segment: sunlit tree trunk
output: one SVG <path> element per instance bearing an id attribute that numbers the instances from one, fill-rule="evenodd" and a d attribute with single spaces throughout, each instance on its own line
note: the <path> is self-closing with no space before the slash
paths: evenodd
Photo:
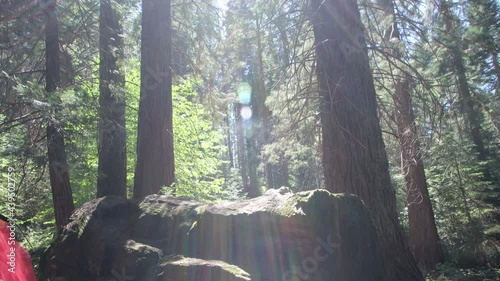
<path id="1" fill-rule="evenodd" d="M 242 107 L 240 103 L 236 103 L 234 107 L 236 119 L 236 131 L 237 153 L 238 163 L 240 174 L 242 181 L 242 185 L 243 191 L 248 194 L 252 193 L 249 180 L 248 174 L 247 159 L 245 143 L 245 131 L 243 121 L 241 114 L 241 109 Z"/>
<path id="2" fill-rule="evenodd" d="M 344 192 L 358 195 L 370 209 L 376 229 L 384 274 L 383 281 L 404 281 L 424 280 L 407 245 L 397 216 L 395 191 L 391 181 L 388 169 L 388 163 L 378 118 L 375 92 L 364 35 L 364 29 L 360 19 L 359 9 L 355 0 L 312 0 L 312 7 L 314 14 L 312 19 L 316 43 L 318 81 L 322 101 L 320 110 L 323 130 L 323 162 L 326 188 L 333 192 Z M 338 280 L 344 280 L 341 272 Z"/>
<path id="3" fill-rule="evenodd" d="M 430 270 L 437 264 L 443 262 L 443 253 L 435 222 L 434 214 L 428 191 L 425 174 L 414 116 L 412 106 L 410 92 L 410 82 L 407 77 L 400 81 L 396 81 L 396 91 L 394 95 L 395 114 L 398 131 L 398 138 L 400 145 L 402 170 L 407 188 L 408 208 L 409 230 L 409 238 L 410 247 L 419 265 L 426 270 Z"/>
<path id="4" fill-rule="evenodd" d="M 443 254 L 437 229 L 435 222 L 434 213 L 429 195 L 418 137 L 418 133 L 413 112 L 411 95 L 412 89 L 411 76 L 400 69 L 394 69 L 395 74 L 393 78 L 394 88 L 393 100 L 397 129 L 397 133 L 401 155 L 401 165 L 407 191 L 409 228 L 409 244 L 417 262 L 422 269 L 426 270 L 430 270 L 437 264 L 443 262 Z M 389 49 L 388 52 L 394 56 L 394 60 L 396 64 L 402 59 L 401 53 L 405 50 L 390 49 L 390 40 L 394 40 L 401 41 L 399 29 L 394 12 L 395 9 L 393 0 L 379 0 L 378 2 L 385 12 L 385 15 L 391 19 L 391 23 L 385 31 L 383 39 Z M 398 46 L 403 44 L 394 44 Z"/>
<path id="5" fill-rule="evenodd" d="M 225 121 L 227 126 L 226 137 L 228 153 L 228 157 L 230 166 L 230 168 L 233 168 L 235 166 L 234 155 L 233 147 L 231 130 L 232 126 L 229 116 L 226 116 Z"/>
<path id="6" fill-rule="evenodd" d="M 275 188 L 279 188 L 284 186 L 289 187 L 289 175 L 288 162 L 285 156 L 281 156 L 279 161 L 278 164 L 273 165 L 273 183 Z"/>
<path id="7" fill-rule="evenodd" d="M 123 92 L 124 86 L 124 76 L 119 66 L 120 61 L 123 57 L 123 49 L 122 30 L 120 22 L 121 18 L 119 13 L 113 5 L 112 0 L 100 0 L 99 28 L 100 34 L 99 40 L 100 50 L 100 87 L 99 110 L 100 115 L 99 134 L 99 157 L 97 191 L 97 197 L 101 197 L 111 195 L 126 197 L 126 141 L 125 118 L 125 96 Z"/>
<path id="8" fill-rule="evenodd" d="M 245 142 L 248 160 L 247 164 L 248 166 L 249 185 L 248 186 L 248 197 L 252 198 L 260 196 L 259 182 L 257 172 L 258 161 L 257 158 L 257 145 L 255 135 L 247 129 Z"/>
<path id="9" fill-rule="evenodd" d="M 134 183 L 134 197 L 139 198 L 151 194 L 158 193 L 163 186 L 171 186 L 175 182 L 174 171 L 174 160 L 172 114 L 172 79 L 170 66 L 171 56 L 171 31 L 170 0 L 142 0 L 141 67 L 141 96 L 139 108 L 137 149 L 137 160 Z"/>
<path id="10" fill-rule="evenodd" d="M 257 16 L 256 22 L 257 34 L 257 68 L 258 72 L 256 84 L 256 93 L 258 96 L 258 104 L 256 108 L 258 109 L 258 123 L 260 133 L 258 138 L 260 143 L 257 145 L 262 152 L 262 149 L 265 145 L 270 143 L 271 119 L 271 112 L 266 104 L 267 92 L 265 83 L 266 81 L 263 56 L 264 51 L 262 43 L 261 16 Z M 269 190 L 274 187 L 273 178 L 273 169 L 272 164 L 266 162 L 264 169 L 266 182 L 266 186 Z"/>
<path id="11" fill-rule="evenodd" d="M 71 186 L 70 184 L 68 166 L 66 157 L 65 144 L 63 130 L 56 115 L 58 110 L 58 104 L 54 104 L 47 127 L 47 138 L 49 169 L 50 179 L 54 208 L 56 227 L 59 232 L 68 223 L 70 215 L 74 209 Z M 46 91 L 49 96 L 54 94 L 58 87 L 60 82 L 60 59 L 59 36 L 59 25 L 56 11 L 58 3 L 54 0 L 45 0 L 45 4 L 47 8 L 47 22 L 45 27 L 46 77 Z M 52 99 L 57 103 L 59 98 Z"/>

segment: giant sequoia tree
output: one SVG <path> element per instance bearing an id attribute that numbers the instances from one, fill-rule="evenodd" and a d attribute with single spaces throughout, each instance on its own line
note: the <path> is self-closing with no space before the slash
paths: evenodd
<path id="1" fill-rule="evenodd" d="M 410 81 L 406 78 L 396 82 L 394 97 L 395 115 L 397 126 L 398 139 L 400 144 L 401 160 L 401 166 L 407 190 L 408 206 L 409 234 L 410 247 L 419 265 L 423 268 L 428 270 L 432 269 L 435 265 L 443 261 L 443 254 L 437 229 L 435 222 L 434 214 L 429 195 L 419 141 L 417 131 L 410 93 Z"/>
<path id="2" fill-rule="evenodd" d="M 134 187 L 134 197 L 137 198 L 156 193 L 164 186 L 171 186 L 174 181 L 174 164 L 172 118 L 172 76 L 170 67 L 171 57 L 171 31 L 170 0 L 143 0 L 142 5 L 141 63 L 141 87 L 138 124 L 137 158 Z"/>
<path id="3" fill-rule="evenodd" d="M 126 196 L 126 141 L 125 118 L 125 107 L 124 96 L 121 91 L 124 86 L 124 78 L 119 65 L 119 59 L 123 59 L 123 44 L 121 27 L 119 13 L 112 0 L 100 0 L 99 26 L 100 36 L 99 35 L 100 55 L 99 65 L 100 83 L 99 111 L 100 115 L 99 140 L 99 159 L 97 189 L 97 197 L 102 197 L 107 195 Z"/>
<path id="4" fill-rule="evenodd" d="M 255 84 L 256 84 L 257 116 L 260 124 L 259 128 L 259 139 L 258 137 L 260 151 L 266 144 L 270 144 L 271 138 L 272 118 L 271 120 L 272 113 L 268 106 L 265 104 L 268 96 L 268 90 L 266 87 L 266 73 L 264 65 L 264 48 L 262 40 L 263 34 L 262 29 L 263 29 L 262 25 L 263 17 L 259 15 L 256 20 L 257 42 L 257 78 Z M 266 183 L 266 187 L 269 189 L 281 186 L 275 186 L 274 180 L 275 174 L 273 166 L 271 163 L 265 163 L 264 168 Z"/>
<path id="5" fill-rule="evenodd" d="M 407 246 L 397 217 L 395 191 L 392 185 L 388 169 L 388 163 L 379 123 L 374 85 L 369 63 L 363 28 L 356 0 L 312 0 L 312 7 L 314 14 L 312 19 L 316 43 L 317 61 L 317 71 L 320 93 L 322 101 L 320 110 L 323 130 L 323 163 L 326 187 L 329 191 L 356 194 L 361 198 L 371 211 L 377 231 L 379 245 L 383 257 L 385 277 L 385 281 L 414 280 L 424 280 Z"/>
<path id="6" fill-rule="evenodd" d="M 423 269 L 430 270 L 437 264 L 443 261 L 443 254 L 435 221 L 433 209 L 429 195 L 420 146 L 418 131 L 415 122 L 412 99 L 413 84 L 411 74 L 406 72 L 399 62 L 404 60 L 403 53 L 405 53 L 404 46 L 396 17 L 394 4 L 393 0 L 379 0 L 378 2 L 384 12 L 384 16 L 390 20 L 383 34 L 383 47 L 387 54 L 391 54 L 392 58 L 389 62 L 391 66 L 392 80 L 394 92 L 392 96 L 394 107 L 394 112 L 397 129 L 397 135 L 400 147 L 402 173 L 404 178 L 407 191 L 408 204 L 409 238 L 410 247 L 418 263 Z M 400 43 L 392 46 L 391 41 Z M 403 46 L 399 50 L 394 46 Z"/>
<path id="7" fill-rule="evenodd" d="M 64 225 L 66 225 L 73 210 L 74 206 L 67 162 L 63 129 L 56 115 L 58 111 L 58 98 L 56 96 L 51 98 L 54 102 L 47 128 L 47 138 L 48 152 L 49 170 L 53 201 L 56 224 L 57 229 L 60 231 Z M 46 69 L 46 91 L 48 95 L 54 95 L 60 83 L 60 64 L 59 33 L 59 25 L 56 11 L 57 5 L 57 1 L 53 0 L 47 0 L 43 3 L 47 5 L 47 21 L 45 29 Z"/>

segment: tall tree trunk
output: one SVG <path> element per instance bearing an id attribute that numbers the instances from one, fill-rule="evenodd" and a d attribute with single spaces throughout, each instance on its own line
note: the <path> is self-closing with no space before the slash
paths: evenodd
<path id="1" fill-rule="evenodd" d="M 249 187 L 248 197 L 253 198 L 260 195 L 260 186 L 257 168 L 259 164 L 258 154 L 260 150 L 262 141 L 262 117 L 260 105 L 261 105 L 261 93 L 259 93 L 260 82 L 258 78 L 258 72 L 252 81 L 251 102 L 251 110 L 252 112 L 251 119 L 246 120 L 242 120 L 242 124 L 245 131 L 245 143 L 247 155 L 247 160 L 249 183 L 248 189 Z M 249 68 L 253 69 L 253 65 Z M 253 76 L 252 74 L 247 76 Z"/>
<path id="2" fill-rule="evenodd" d="M 137 151 L 137 161 L 135 173 L 134 192 L 134 198 L 139 198 L 151 194 L 158 193 L 163 186 L 171 186 L 174 182 L 174 160 L 172 114 L 172 79 L 170 67 L 171 55 L 171 19 L 170 0 L 142 0 L 141 67 L 141 96 L 139 109 Z"/>
<path id="3" fill-rule="evenodd" d="M 472 98 L 469 85 L 467 79 L 465 65 L 464 67 L 463 54 L 455 42 L 453 45 L 447 47 L 451 53 L 453 65 L 454 67 L 460 101 L 460 108 L 466 120 L 469 131 L 470 138 L 471 138 L 477 153 L 477 159 L 480 161 L 485 161 L 488 159 L 483 139 L 481 135 L 481 126 L 478 113 L 474 107 L 474 102 Z M 453 22 L 454 18 L 450 10 L 448 1 L 442 0 L 440 3 L 440 8 L 444 18 L 445 27 L 447 32 L 452 35 L 454 39 L 458 38 Z M 489 179 L 490 175 L 488 170 L 484 171 L 485 178 Z"/>
<path id="4" fill-rule="evenodd" d="M 246 136 L 246 140 L 245 140 L 248 159 L 248 173 L 249 177 L 248 198 L 254 198 L 260 196 L 259 179 L 258 181 L 257 170 L 258 163 L 257 154 L 257 145 L 254 133 L 247 129 Z"/>
<path id="5" fill-rule="evenodd" d="M 258 103 L 257 107 L 258 111 L 258 128 L 260 132 L 258 140 L 259 140 L 258 149 L 262 152 L 264 146 L 270 143 L 271 113 L 270 109 L 265 103 L 267 96 L 266 86 L 265 84 L 266 80 L 265 75 L 263 55 L 264 50 L 262 43 L 261 20 L 261 16 L 259 15 L 256 20 L 257 36 L 257 66 L 258 72 L 256 84 L 257 87 L 256 92 Z M 266 163 L 264 169 L 266 182 L 266 186 L 269 190 L 274 187 L 273 178 L 273 165 L 269 163 Z"/>
<path id="6" fill-rule="evenodd" d="M 100 86 L 99 111 L 100 115 L 99 138 L 99 158 L 97 188 L 97 197 L 101 197 L 111 195 L 126 197 L 126 141 L 125 118 L 125 96 L 123 92 L 124 86 L 124 76 L 119 66 L 119 60 L 123 59 L 123 50 L 122 29 L 120 23 L 121 18 L 119 12 L 113 6 L 112 0 L 100 0 L 99 26 L 100 34 L 99 40 L 100 48 Z"/>
<path id="7" fill-rule="evenodd" d="M 493 98 L 493 102 L 492 103 L 500 104 L 500 65 L 498 60 L 499 54 L 496 50 L 490 50 L 490 54 L 492 58 L 492 62 L 494 71 L 496 77 L 495 90 L 495 95 Z M 497 132 L 498 133 L 500 133 L 500 122 L 499 118 L 495 117 L 495 114 L 488 112 L 489 117 Z M 497 137 L 497 143 L 500 142 L 500 137 Z M 489 111 L 489 108 L 486 109 Z"/>
<path id="8" fill-rule="evenodd" d="M 67 163 L 63 130 L 56 116 L 58 104 L 56 104 L 47 125 L 47 138 L 49 169 L 50 179 L 54 208 L 56 227 L 59 232 L 63 227 L 67 224 L 74 207 Z M 60 82 L 60 60 L 59 37 L 59 29 L 58 20 L 56 12 L 58 3 L 54 0 L 44 0 L 47 7 L 47 21 L 45 29 L 46 59 L 46 91 L 49 96 L 55 92 Z"/>
<path id="9" fill-rule="evenodd" d="M 245 149 L 242 151 L 246 151 L 246 157 L 241 159 L 246 159 L 246 163 L 241 167 L 246 167 L 246 171 L 248 178 L 247 192 L 248 197 L 252 198 L 256 197 L 260 195 L 259 180 L 257 172 L 257 168 L 259 164 L 258 160 L 259 140 L 259 133 L 258 116 L 255 116 L 256 110 L 253 110 L 252 120 L 243 120 L 243 118 L 240 118 L 241 122 L 239 124 L 244 131 L 244 138 L 243 140 Z M 255 101 L 252 96 L 252 104 L 255 104 Z"/>
<path id="10" fill-rule="evenodd" d="M 279 188 L 284 186 L 288 187 L 289 185 L 289 176 L 288 161 L 284 155 L 280 158 L 278 164 L 273 165 L 273 183 L 275 188 Z"/>
<path id="11" fill-rule="evenodd" d="M 290 49 L 289 37 L 286 31 L 286 20 L 281 18 L 280 18 L 275 21 L 273 21 L 279 32 L 279 37 L 283 47 L 283 65 L 286 66 L 284 69 L 289 66 L 290 60 Z"/>
<path id="12" fill-rule="evenodd" d="M 312 8 L 315 12 L 312 20 L 316 43 L 317 63 L 317 71 L 320 93 L 322 98 L 321 111 L 323 146 L 323 162 L 326 188 L 333 192 L 344 192 L 358 195 L 370 209 L 377 232 L 377 239 L 383 263 L 384 275 L 382 281 L 404 281 L 424 280 L 407 245 L 397 216 L 395 191 L 392 185 L 388 169 L 388 163 L 378 118 L 375 92 L 359 10 L 355 0 L 312 0 Z M 340 277 L 339 280 L 347 280 Z"/>
<path id="13" fill-rule="evenodd" d="M 407 76 L 400 81 L 396 81 L 396 91 L 393 98 L 395 107 L 395 112 L 401 155 L 401 164 L 407 190 L 410 247 L 420 267 L 426 270 L 430 270 L 437 264 L 443 262 L 443 253 L 435 221 L 434 214 L 428 191 L 425 173 L 418 138 L 418 133 L 415 124 L 415 119 L 412 107 L 410 92 L 410 81 Z"/>
<path id="14" fill-rule="evenodd" d="M 409 230 L 409 245 L 419 266 L 425 270 L 430 270 L 437 264 L 443 261 L 443 253 L 435 221 L 431 200 L 430 200 L 418 137 L 418 133 L 413 112 L 411 95 L 412 89 L 411 80 L 411 76 L 401 70 L 397 70 L 393 80 L 395 92 L 393 96 L 397 129 L 398 140 L 400 145 L 402 173 L 404 177 L 407 190 L 408 208 Z M 385 12 L 386 17 L 390 17 L 392 21 L 391 25 L 387 28 L 383 39 L 388 43 L 391 40 L 401 41 L 398 25 L 396 20 L 394 2 L 391 0 L 379 0 L 379 3 Z M 389 50 L 397 60 L 402 59 L 401 54 L 398 50 Z"/>
<path id="15" fill-rule="evenodd" d="M 235 161 L 234 160 L 233 147 L 231 129 L 232 129 L 231 122 L 231 118 L 230 116 L 226 116 L 225 119 L 225 121 L 227 125 L 226 137 L 228 153 L 228 157 L 230 165 L 230 168 L 234 168 L 235 167 L 234 163 Z"/>
<path id="16" fill-rule="evenodd" d="M 492 47 L 489 51 L 492 59 L 492 63 L 494 71 L 496 77 L 495 90 L 495 95 L 498 97 L 500 97 L 500 65 L 498 59 L 499 55 L 498 51 L 493 48 Z"/>
<path id="17" fill-rule="evenodd" d="M 495 95 L 498 97 L 500 89 L 500 77 L 499 50 L 500 45 L 497 40 L 498 34 L 498 28 L 500 24 L 500 20 L 498 17 L 498 13 L 500 9 L 500 3 L 495 0 L 472 0 L 468 2 L 467 9 L 467 20 L 471 28 L 475 28 L 475 31 L 472 38 L 473 42 L 471 42 L 476 48 L 476 53 L 487 53 L 490 57 L 491 63 L 487 68 L 492 67 L 490 76 L 495 76 L 496 80 L 494 86 Z M 476 54 L 473 59 L 484 62 L 482 55 Z M 483 67 L 480 68 L 483 73 L 489 71 Z"/>
<path id="18" fill-rule="evenodd" d="M 248 174 L 247 162 L 245 142 L 246 137 L 245 136 L 245 131 L 243 121 L 241 114 L 241 110 L 242 106 L 239 102 L 234 107 L 235 114 L 236 118 L 236 130 L 237 154 L 239 169 L 242 181 L 243 191 L 250 195 L 251 191 L 250 185 Z"/>

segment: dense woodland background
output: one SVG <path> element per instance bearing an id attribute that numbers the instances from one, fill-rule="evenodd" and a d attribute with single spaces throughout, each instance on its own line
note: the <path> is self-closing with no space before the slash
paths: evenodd
<path id="1" fill-rule="evenodd" d="M 379 234 L 390 228 L 391 237 L 378 237 L 387 248 L 405 249 L 407 239 L 416 262 L 409 256 L 409 265 L 418 264 L 426 275 L 434 269 L 450 277 L 473 275 L 494 280 L 500 276 L 500 54 L 500 4 L 495 0 L 396 0 L 358 1 L 359 13 L 352 0 L 285 0 L 173 1 L 71 0 L 63 1 L 43 0 L 0 1 L 0 136 L 1 202 L 8 202 L 8 167 L 16 169 L 15 217 L 23 234 L 17 236 L 36 259 L 66 222 L 73 209 L 96 197 L 114 195 L 138 198 L 156 192 L 206 201 L 233 200 L 257 196 L 267 189 L 289 186 L 294 191 L 322 188 L 358 194 L 372 211 Z M 359 95 L 359 104 L 348 98 L 351 108 L 332 96 L 337 87 L 345 94 Z M 370 155 L 351 154 L 350 145 L 358 142 L 362 148 L 367 140 Z M 384 178 L 386 155 L 391 179 Z M 0 213 L 8 214 L 7 203 L 0 205 Z M 338 143 L 353 136 L 344 148 Z M 363 117 L 373 108 L 373 119 Z M 405 233 L 399 234 L 398 218 Z M 410 275 L 406 280 L 424 280 Z M 382 131 L 383 143 L 376 140 Z M 366 103 L 370 108 L 355 108 Z M 376 102 L 369 99 L 376 92 Z"/>

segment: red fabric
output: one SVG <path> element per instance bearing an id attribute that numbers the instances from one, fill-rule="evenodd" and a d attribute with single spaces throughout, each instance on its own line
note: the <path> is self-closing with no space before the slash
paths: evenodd
<path id="1" fill-rule="evenodd" d="M 7 225 L 9 224 L 0 219 L 0 279 L 3 281 L 37 281 L 32 265 L 30 256 L 27 251 L 23 249 L 19 243 L 14 239 L 10 239 L 11 235 L 11 229 Z"/>

